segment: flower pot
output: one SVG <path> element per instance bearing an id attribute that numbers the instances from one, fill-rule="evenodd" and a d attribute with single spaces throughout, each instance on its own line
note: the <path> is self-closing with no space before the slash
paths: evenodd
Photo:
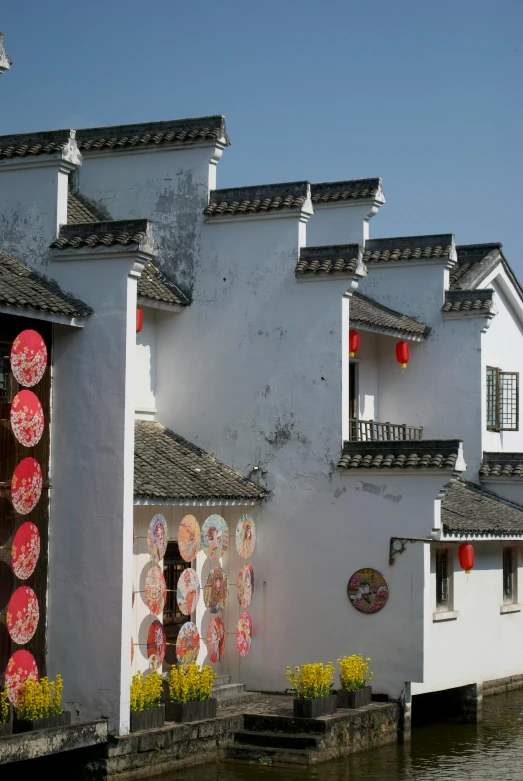
<path id="1" fill-rule="evenodd" d="M 0 738 L 2 737 L 11 735 L 11 725 L 9 722 L 5 724 L 0 724 Z"/>
<path id="2" fill-rule="evenodd" d="M 347 709 L 355 709 L 363 707 L 370 704 L 372 700 L 372 686 L 366 686 L 353 691 L 347 691 L 342 689 L 338 689 L 337 694 L 337 704 L 338 708 Z"/>
<path id="3" fill-rule="evenodd" d="M 316 718 L 335 713 L 337 709 L 337 704 L 336 693 L 327 696 L 309 699 L 302 699 L 294 698 L 293 711 L 295 717 L 300 718 Z"/>
<path id="4" fill-rule="evenodd" d="M 182 722 L 183 723 L 216 718 L 217 701 L 214 697 L 209 699 L 187 702 L 188 703 L 170 702 L 166 703 L 165 708 L 165 717 L 166 721 Z"/>
<path id="5" fill-rule="evenodd" d="M 62 712 L 62 713 L 33 720 L 17 719 L 16 717 L 13 722 L 13 734 L 17 734 L 25 732 L 29 732 L 37 730 L 54 728 L 71 725 L 71 712 Z"/>
<path id="6" fill-rule="evenodd" d="M 130 732 L 135 732 L 153 729 L 161 727 L 164 725 L 165 715 L 165 705 L 160 705 L 159 707 L 140 711 L 131 711 L 130 716 Z"/>

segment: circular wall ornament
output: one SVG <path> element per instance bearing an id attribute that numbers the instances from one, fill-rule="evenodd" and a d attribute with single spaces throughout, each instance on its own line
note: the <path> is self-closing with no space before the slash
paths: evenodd
<path id="1" fill-rule="evenodd" d="M 186 568 L 181 574 L 178 580 L 176 595 L 177 602 L 181 612 L 185 615 L 191 615 L 196 608 L 199 596 L 200 583 L 196 571 L 190 568 Z"/>
<path id="2" fill-rule="evenodd" d="M 379 612 L 385 605 L 389 596 L 389 590 L 387 582 L 381 573 L 371 568 L 363 568 L 354 573 L 350 579 L 347 588 L 348 596 L 351 603 L 357 610 L 363 613 L 368 614 Z"/>
<path id="3" fill-rule="evenodd" d="M 201 534 L 201 548 L 206 553 L 207 557 L 213 560 L 219 560 L 228 549 L 229 543 L 229 533 L 227 525 L 224 519 L 219 514 L 213 514 L 206 519 L 202 527 Z"/>
<path id="4" fill-rule="evenodd" d="M 225 644 L 225 626 L 221 617 L 216 616 L 209 623 L 206 636 L 206 645 L 210 661 L 213 663 L 218 663 L 223 655 Z"/>
<path id="5" fill-rule="evenodd" d="M 159 620 L 154 620 L 149 629 L 147 639 L 147 654 L 150 665 L 152 669 L 161 669 L 162 664 L 165 657 L 166 649 L 166 636 L 164 628 L 162 624 Z"/>
<path id="6" fill-rule="evenodd" d="M 252 639 L 252 620 L 248 612 L 243 612 L 240 616 L 237 624 L 236 639 L 237 648 L 241 656 L 244 657 L 248 654 L 251 647 Z"/>
<path id="7" fill-rule="evenodd" d="M 240 607 L 243 609 L 247 608 L 251 603 L 254 591 L 254 572 L 252 567 L 248 562 L 241 567 L 238 577 L 237 584 L 237 594 Z"/>
<path id="8" fill-rule="evenodd" d="M 42 406 L 38 398 L 32 391 L 26 390 L 22 390 L 16 394 L 11 406 L 10 415 L 11 427 L 16 438 L 24 447 L 31 447 L 36 445 L 40 440 L 42 436 L 44 428 L 44 416 Z"/>
<path id="9" fill-rule="evenodd" d="M 45 343 L 41 336 L 36 331 L 28 329 L 21 332 L 15 339 L 12 345 L 10 356 L 11 369 L 15 378 L 19 384 L 25 387 L 31 387 L 37 384 L 42 377 L 46 369 L 48 356 Z"/>
<path id="10" fill-rule="evenodd" d="M 10 702 L 16 707 L 19 699 L 20 689 L 28 678 L 33 677 L 37 682 L 39 679 L 36 661 L 31 653 L 25 650 L 18 650 L 10 657 L 5 673 L 5 687 Z"/>
<path id="11" fill-rule="evenodd" d="M 18 464 L 14 471 L 11 482 L 11 497 L 12 503 L 16 511 L 22 515 L 25 515 L 32 511 L 40 499 L 43 480 L 41 469 L 39 464 L 33 457 L 27 457 Z"/>
<path id="12" fill-rule="evenodd" d="M 201 533 L 199 524 L 197 520 L 194 516 L 189 514 L 184 517 L 181 522 L 178 533 L 178 546 L 182 559 L 187 562 L 192 562 L 196 557 L 200 549 L 201 539 Z"/>
<path id="13" fill-rule="evenodd" d="M 36 595 L 32 589 L 26 586 L 18 588 L 12 595 L 7 607 L 6 622 L 9 634 L 13 641 L 20 645 L 26 644 L 34 635 L 38 625 L 39 617 L 39 605 Z"/>
<path id="14" fill-rule="evenodd" d="M 147 540 L 149 553 L 152 561 L 158 562 L 164 557 L 167 546 L 167 536 L 168 538 L 167 525 L 165 519 L 160 513 L 153 516 L 149 525 L 148 532 L 148 536 Z"/>
<path id="15" fill-rule="evenodd" d="M 161 568 L 156 564 L 151 566 L 147 574 L 145 582 L 145 601 L 150 611 L 155 615 L 161 614 L 164 608 L 166 600 L 167 590 L 165 579 Z"/>
<path id="16" fill-rule="evenodd" d="M 196 625 L 191 622 L 187 622 L 180 629 L 176 642 L 176 655 L 179 663 L 183 665 L 196 661 L 199 652 L 200 644 L 200 636 Z"/>
<path id="17" fill-rule="evenodd" d="M 250 557 L 254 551 L 256 540 L 256 530 L 255 523 L 251 516 L 247 515 L 242 515 L 238 522 L 236 530 L 236 547 L 240 557 L 246 559 Z"/>
<path id="18" fill-rule="evenodd" d="M 25 522 L 19 528 L 16 533 L 12 544 L 11 555 L 12 568 L 17 578 L 21 580 L 25 580 L 31 576 L 35 569 L 40 553 L 40 535 L 36 525 L 30 522 Z"/>
<path id="19" fill-rule="evenodd" d="M 228 579 L 226 574 L 219 566 L 209 571 L 206 583 L 203 590 L 203 594 L 205 606 L 209 609 L 211 613 L 215 613 L 224 608 L 227 601 L 228 593 Z"/>

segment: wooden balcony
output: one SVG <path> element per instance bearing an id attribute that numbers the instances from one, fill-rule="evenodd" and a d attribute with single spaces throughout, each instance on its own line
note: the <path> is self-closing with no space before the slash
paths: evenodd
<path id="1" fill-rule="evenodd" d="M 379 422 L 371 420 L 365 420 L 349 419 L 349 441 L 412 441 L 421 440 L 423 435 L 423 427 L 409 425 L 407 424 L 395 424 L 388 422 Z"/>

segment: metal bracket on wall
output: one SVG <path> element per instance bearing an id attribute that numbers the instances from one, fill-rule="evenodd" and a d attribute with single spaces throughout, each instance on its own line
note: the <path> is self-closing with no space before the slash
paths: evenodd
<path id="1" fill-rule="evenodd" d="M 390 537 L 389 554 L 389 565 L 393 565 L 395 556 L 404 552 L 406 548 L 406 543 L 411 543 L 419 542 L 430 543 L 436 541 L 431 538 L 414 538 Z"/>

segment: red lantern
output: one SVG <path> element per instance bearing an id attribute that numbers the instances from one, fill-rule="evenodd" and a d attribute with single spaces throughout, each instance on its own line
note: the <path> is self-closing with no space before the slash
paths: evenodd
<path id="1" fill-rule="evenodd" d="M 357 330 L 353 329 L 350 329 L 349 334 L 349 354 L 352 359 L 358 350 L 360 345 L 360 336 Z"/>
<path id="2" fill-rule="evenodd" d="M 474 566 L 474 549 L 472 545 L 468 543 L 464 543 L 459 546 L 459 560 L 461 568 L 468 574 Z"/>
<path id="3" fill-rule="evenodd" d="M 143 312 L 140 308 L 136 308 L 136 333 L 140 333 L 143 327 Z"/>
<path id="4" fill-rule="evenodd" d="M 408 343 L 404 341 L 401 341 L 396 344 L 396 358 L 402 369 L 405 369 L 409 360 L 409 348 Z"/>

